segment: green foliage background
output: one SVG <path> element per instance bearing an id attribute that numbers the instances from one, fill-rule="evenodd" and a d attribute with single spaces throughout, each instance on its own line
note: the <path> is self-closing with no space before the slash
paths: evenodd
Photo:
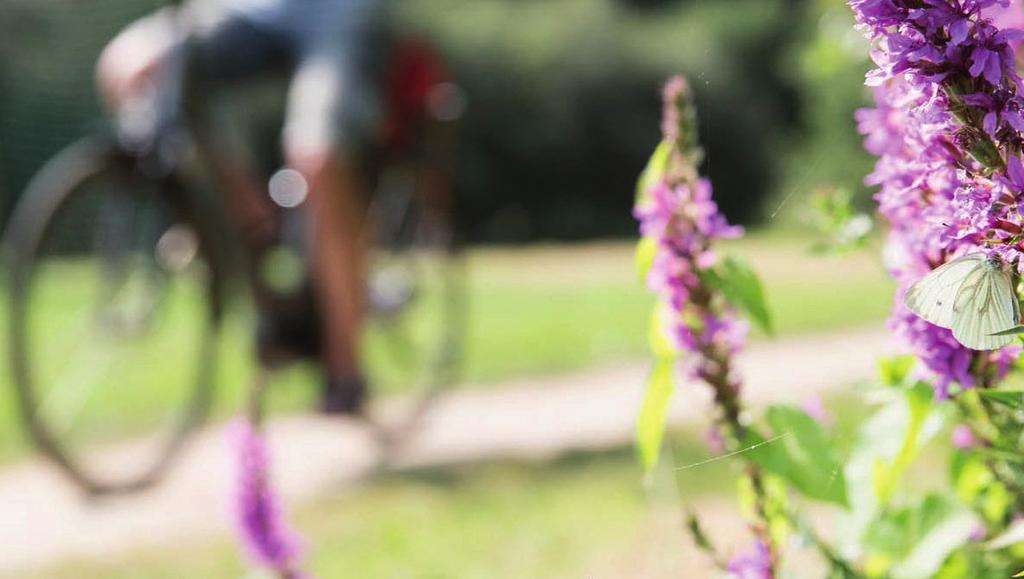
<path id="1" fill-rule="evenodd" d="M 838 185 L 867 194 L 859 182 L 870 164 L 853 129 L 852 110 L 863 101 L 864 41 L 850 31 L 850 17 L 841 0 L 407 0 L 394 3 L 402 23 L 435 39 L 470 98 L 459 178 L 463 221 L 472 240 L 497 241 L 584 238 L 635 233 L 629 214 L 633 182 L 659 135 L 659 85 L 671 72 L 687 72 L 695 87 L 707 156 L 704 172 L 715 182 L 717 198 L 731 219 L 749 224 L 798 214 L 802 196 L 820 187 Z M 102 124 L 92 81 L 93 64 L 102 45 L 127 23 L 161 4 L 156 0 L 5 0 L 0 6 L 0 223 L 4 222 L 26 179 L 60 146 Z"/>

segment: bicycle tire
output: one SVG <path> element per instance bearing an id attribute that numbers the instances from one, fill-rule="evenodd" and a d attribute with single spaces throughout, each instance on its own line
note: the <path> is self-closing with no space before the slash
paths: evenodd
<path id="1" fill-rule="evenodd" d="M 438 313 L 430 335 L 422 340 L 419 360 L 424 369 L 416 378 L 414 383 L 407 384 L 393 396 L 385 396 L 382 405 L 374 407 L 382 411 L 371 413 L 370 423 L 383 450 L 382 455 L 385 462 L 391 458 L 411 436 L 417 432 L 435 401 L 457 381 L 467 307 L 464 285 L 461 248 L 457 240 L 453 214 L 449 211 L 425 212 L 412 191 L 408 191 L 404 210 L 385 209 L 377 213 L 387 213 L 403 222 L 400 227 L 378 232 L 377 257 L 415 261 L 421 258 L 417 253 L 429 254 L 436 286 L 429 290 L 434 294 L 432 309 Z M 370 324 L 388 325 L 390 313 L 383 313 L 371 307 Z M 413 275 L 412 284 L 422 284 L 423 268 Z M 371 371 L 370 384 L 379 395 L 380 385 Z M 415 333 L 415 328 L 405 327 L 405 333 Z M 379 226 L 382 220 L 378 217 L 370 217 Z"/>
<path id="2" fill-rule="evenodd" d="M 86 138 L 67 147 L 50 160 L 30 181 L 16 209 L 3 244 L 11 273 L 10 344 L 9 352 L 18 408 L 24 425 L 33 443 L 65 476 L 90 495 L 125 493 L 142 490 L 157 482 L 180 454 L 189 436 L 206 418 L 212 399 L 212 379 L 215 361 L 215 347 L 220 319 L 221 299 L 215 268 L 210 268 L 203 297 L 210 308 L 204 313 L 193 381 L 165 436 L 140 469 L 116 477 L 106 476 L 90 464 L 90 459 L 73 450 L 41 413 L 38 386 L 29 335 L 29 310 L 32 298 L 33 279 L 39 266 L 41 247 L 55 226 L 55 220 L 65 206 L 89 184 L 104 179 L 126 179 L 136 171 L 133 158 L 119 149 L 111 140 L 103 138 Z M 208 232 L 198 223 L 185 221 L 197 230 L 196 258 L 211 263 L 211 251 Z M 168 206 L 174 207 L 175 219 L 190 220 L 181 198 L 168 200 Z"/>

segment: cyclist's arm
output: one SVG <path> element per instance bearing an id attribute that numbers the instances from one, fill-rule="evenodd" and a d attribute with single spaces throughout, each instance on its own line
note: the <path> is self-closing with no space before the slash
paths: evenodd
<path id="1" fill-rule="evenodd" d="M 96 76 L 99 90 L 108 105 L 115 110 L 133 98 L 140 95 L 153 80 L 161 64 L 174 47 L 175 39 L 171 10 L 161 10 L 131 24 L 116 36 L 103 50 L 97 62 Z"/>

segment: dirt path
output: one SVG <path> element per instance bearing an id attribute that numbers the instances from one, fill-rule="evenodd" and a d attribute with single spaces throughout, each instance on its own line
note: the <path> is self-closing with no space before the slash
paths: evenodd
<path id="1" fill-rule="evenodd" d="M 67 557 L 108 557 L 133 548 L 202 538 L 228 532 L 228 518 L 224 511 L 231 481 L 230 462 L 220 427 L 214 426 L 205 431 L 163 484 L 145 495 L 87 503 L 48 466 L 35 460 L 0 472 L 0 573 L 39 567 Z M 647 364 L 634 364 L 597 369 L 573 375 L 511 382 L 494 389 L 459 389 L 434 405 L 420 434 L 395 458 L 393 469 L 508 457 L 539 459 L 574 450 L 599 449 L 619 446 L 630 441 Z M 873 329 L 755 344 L 740 360 L 740 369 L 747 378 L 747 398 L 755 405 L 778 401 L 799 402 L 808 395 L 873 377 L 876 358 L 892 349 L 884 331 Z M 379 453 L 367 429 L 355 421 L 299 416 L 271 420 L 269 427 L 277 484 L 290 503 L 338 490 L 373 471 Z M 672 422 L 697 421 L 707 412 L 707 392 L 688 384 L 677 393 L 671 411 Z M 120 450 L 129 455 L 131 444 Z"/>

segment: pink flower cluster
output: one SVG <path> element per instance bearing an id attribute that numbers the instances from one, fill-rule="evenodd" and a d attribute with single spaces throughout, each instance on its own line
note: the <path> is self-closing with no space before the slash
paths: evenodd
<path id="1" fill-rule="evenodd" d="M 309 577 L 299 569 L 300 552 L 299 539 L 295 533 L 288 528 L 283 518 L 279 501 L 270 484 L 268 450 L 261 434 L 248 420 L 241 419 L 228 426 L 228 436 L 237 456 L 238 475 L 235 505 L 236 522 L 240 538 L 253 561 L 273 571 L 282 579 L 300 579 Z"/>
<path id="2" fill-rule="evenodd" d="M 682 77 L 675 77 L 667 83 L 664 93 L 665 107 L 663 127 L 664 139 L 672 145 L 668 166 L 660 180 L 641 196 L 634 210 L 642 235 L 655 241 L 656 251 L 648 277 L 648 285 L 668 308 L 670 333 L 677 346 L 685 351 L 700 352 L 712 347 L 731 352 L 741 347 L 745 338 L 748 324 L 737 319 L 732 310 L 713 303 L 711 292 L 702 279 L 702 273 L 716 264 L 717 258 L 712 248 L 713 241 L 740 237 L 744 229 L 729 224 L 721 213 L 712 197 L 712 187 L 707 179 L 697 177 L 694 165 L 695 151 L 683 150 L 685 140 L 692 140 L 693 126 L 680 126 L 689 123 L 687 86 Z"/>
<path id="3" fill-rule="evenodd" d="M 975 386 L 980 370 L 1000 378 L 1022 349 L 1014 345 L 993 353 L 978 353 L 961 346 L 948 331 L 922 320 L 903 306 L 902 294 L 914 282 L 942 263 L 964 254 L 979 251 L 995 254 L 1019 269 L 1024 267 L 1020 249 L 1024 248 L 1024 218 L 1016 207 L 1024 187 L 1024 168 L 1018 155 L 1024 140 L 1024 91 L 1016 71 L 1014 45 L 1022 36 L 1016 31 L 1000 28 L 990 16 L 1010 17 L 1007 0 L 850 0 L 859 24 L 874 43 L 872 57 L 878 67 L 868 74 L 868 84 L 874 87 L 876 107 L 857 112 L 858 129 L 865 135 L 865 148 L 880 158 L 866 182 L 880 187 L 875 199 L 891 228 L 886 250 L 886 265 L 900 283 L 890 325 L 918 357 L 941 398 L 948 395 L 950 385 Z"/>
<path id="4" fill-rule="evenodd" d="M 732 579 L 772 579 L 773 575 L 770 549 L 764 541 L 758 540 L 751 551 L 737 554 L 729 561 L 727 569 Z"/>

